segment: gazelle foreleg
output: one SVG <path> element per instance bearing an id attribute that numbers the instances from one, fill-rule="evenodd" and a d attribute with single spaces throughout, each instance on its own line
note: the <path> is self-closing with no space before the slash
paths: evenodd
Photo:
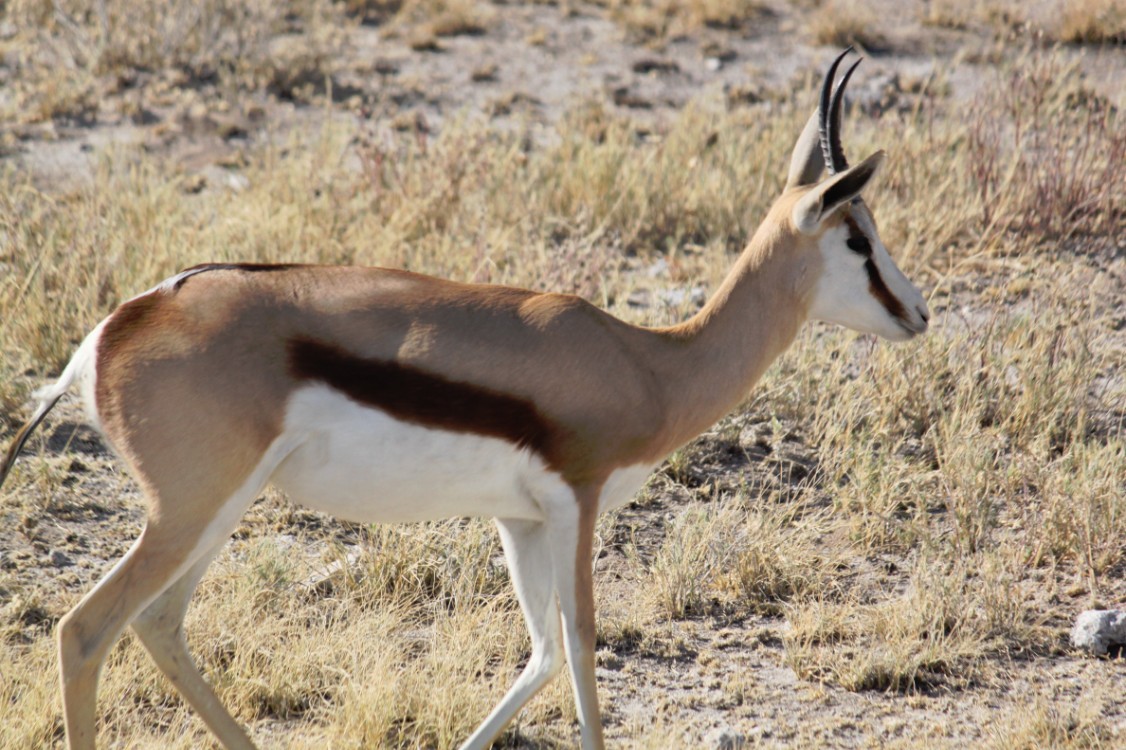
<path id="1" fill-rule="evenodd" d="M 227 750 L 253 750 L 254 746 L 244 729 L 230 714 L 208 683 L 203 679 L 188 650 L 183 630 L 183 622 L 191 597 L 207 567 L 226 540 L 204 555 L 198 562 L 141 613 L 132 624 L 133 629 L 157 665 L 187 702 L 191 705 Z"/>
<path id="2" fill-rule="evenodd" d="M 553 527 L 548 538 L 551 547 L 556 590 L 562 617 L 565 650 L 579 717 L 583 750 L 602 750 L 604 743 L 598 702 L 595 669 L 596 626 L 592 563 L 593 541 L 600 491 L 600 487 L 575 488 L 575 504 L 566 510 L 556 509 L 560 518 L 549 517 Z"/>
<path id="3" fill-rule="evenodd" d="M 509 519 L 496 519 L 511 578 L 530 633 L 532 652 L 527 665 L 502 700 L 462 746 L 462 750 L 476 750 L 488 747 L 529 700 L 561 670 L 564 662 L 563 641 L 559 610 L 556 600 L 551 551 L 546 533 L 549 526 L 543 522 Z"/>

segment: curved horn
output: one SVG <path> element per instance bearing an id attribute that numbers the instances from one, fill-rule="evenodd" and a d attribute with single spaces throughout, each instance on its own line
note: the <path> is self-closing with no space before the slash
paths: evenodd
<path id="1" fill-rule="evenodd" d="M 830 116 L 834 94 L 832 86 L 839 65 L 843 59 L 854 49 L 850 46 L 837 56 L 826 73 L 820 93 L 818 109 L 819 139 L 827 170 L 830 175 L 839 171 L 834 161 L 834 155 L 831 143 L 831 120 Z M 839 136 L 837 142 L 839 152 Z"/>
<path id="2" fill-rule="evenodd" d="M 853 72 L 864 58 L 860 58 L 851 65 L 833 91 L 832 99 L 830 105 L 830 116 L 829 141 L 831 148 L 832 160 L 836 172 L 845 171 L 849 166 L 845 157 L 841 143 L 841 128 L 843 93 L 846 86 Z"/>

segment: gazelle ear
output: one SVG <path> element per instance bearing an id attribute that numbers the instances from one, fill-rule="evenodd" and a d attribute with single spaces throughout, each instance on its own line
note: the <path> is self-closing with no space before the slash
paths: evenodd
<path id="1" fill-rule="evenodd" d="M 885 155 L 884 151 L 878 151 L 860 163 L 818 184 L 797 202 L 794 207 L 792 217 L 794 224 L 802 233 L 809 234 L 816 233 L 822 221 L 836 209 L 861 193 L 883 162 Z"/>
<path id="2" fill-rule="evenodd" d="M 786 188 L 808 185 L 815 183 L 819 178 L 824 168 L 824 157 L 820 148 L 818 114 L 816 109 L 801 133 L 792 153 Z"/>

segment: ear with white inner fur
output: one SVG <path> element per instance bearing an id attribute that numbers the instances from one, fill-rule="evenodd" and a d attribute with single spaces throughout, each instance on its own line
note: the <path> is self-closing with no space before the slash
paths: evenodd
<path id="1" fill-rule="evenodd" d="M 795 204 L 792 216 L 794 224 L 802 233 L 809 234 L 816 233 L 822 221 L 836 209 L 861 193 L 882 163 L 885 156 L 884 151 L 877 151 L 862 162 L 818 184 Z"/>
<path id="2" fill-rule="evenodd" d="M 820 145 L 819 134 L 818 112 L 816 109 L 807 123 L 794 147 L 791 158 L 786 188 L 808 185 L 815 183 L 821 175 L 825 165 L 824 158 Z"/>

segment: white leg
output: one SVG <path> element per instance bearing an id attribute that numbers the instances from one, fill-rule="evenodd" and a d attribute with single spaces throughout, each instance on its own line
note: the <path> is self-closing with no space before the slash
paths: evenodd
<path id="1" fill-rule="evenodd" d="M 492 743 L 530 698 L 561 670 L 564 658 L 561 626 L 553 579 L 551 551 L 547 539 L 547 525 L 540 522 L 496 519 L 511 577 L 531 636 L 532 652 L 527 665 L 502 700 L 462 746 L 462 750 L 482 750 Z"/>
<path id="2" fill-rule="evenodd" d="M 227 750 L 253 750 L 253 745 L 243 727 L 237 723 L 199 672 L 188 650 L 182 627 L 190 599 L 207 567 L 226 541 L 208 553 L 139 615 L 132 623 L 132 627 L 151 656 L 176 689 L 197 712 Z"/>
<path id="3" fill-rule="evenodd" d="M 101 666 L 123 629 L 148 610 L 146 620 L 138 628 L 147 646 L 153 634 L 153 622 L 174 609 L 173 604 L 187 599 L 205 564 L 200 562 L 215 552 L 227 539 L 248 506 L 290 447 L 275 441 L 249 477 L 222 502 L 201 494 L 197 487 L 170 482 L 166 488 L 149 476 L 150 514 L 145 527 L 135 544 L 109 573 L 58 623 L 59 660 L 66 734 L 69 750 L 94 750 L 96 727 L 96 691 Z M 230 731 L 222 740 L 235 748 L 250 746 L 247 737 Z M 166 516 L 161 508 L 195 508 L 197 513 Z M 214 711 L 204 716 L 210 726 L 216 715 Z M 183 677 L 185 670 L 173 668 L 173 673 Z M 159 599 L 169 589 L 175 590 L 166 599 Z M 169 660 L 157 658 L 163 670 Z"/>
<path id="4" fill-rule="evenodd" d="M 583 750 L 602 750 L 604 742 L 598 702 L 595 669 L 595 649 L 596 629 L 592 563 L 594 530 L 597 517 L 598 490 L 576 489 L 576 504 L 559 512 L 562 517 L 553 526 L 549 539 L 552 551 L 555 582 L 563 624 L 564 642 L 580 723 Z"/>
<path id="5" fill-rule="evenodd" d="M 124 628 L 178 581 L 189 572 L 204 552 L 213 548 L 233 530 L 235 524 L 207 530 L 170 528 L 151 518 L 137 541 L 117 565 L 58 624 L 59 659 L 67 740 L 70 750 L 92 750 L 95 744 L 96 722 L 96 693 L 99 673 L 106 656 Z"/>

